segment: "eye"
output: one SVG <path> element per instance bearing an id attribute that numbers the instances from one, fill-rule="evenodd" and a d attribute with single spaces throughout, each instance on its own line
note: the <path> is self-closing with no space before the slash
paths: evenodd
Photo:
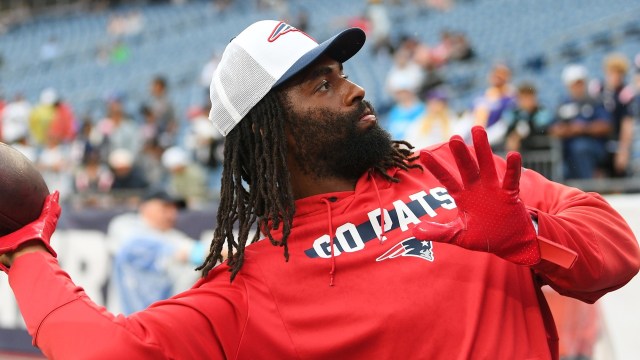
<path id="1" fill-rule="evenodd" d="M 324 92 L 329 90 L 330 88 L 330 84 L 327 80 L 323 80 L 321 84 L 320 84 L 316 90 L 318 92 Z"/>

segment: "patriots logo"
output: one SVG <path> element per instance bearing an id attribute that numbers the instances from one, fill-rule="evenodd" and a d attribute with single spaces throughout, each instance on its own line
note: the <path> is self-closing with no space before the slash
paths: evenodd
<path id="1" fill-rule="evenodd" d="M 299 31 L 298 29 L 290 25 L 283 22 L 279 22 L 274 29 L 268 39 L 269 42 L 273 42 L 283 35 L 290 32 Z"/>
<path id="2" fill-rule="evenodd" d="M 413 237 L 398 243 L 382 255 L 375 260 L 379 262 L 388 259 L 392 259 L 401 256 L 411 256 L 421 258 L 433 262 L 434 260 L 431 241 L 421 241 Z"/>

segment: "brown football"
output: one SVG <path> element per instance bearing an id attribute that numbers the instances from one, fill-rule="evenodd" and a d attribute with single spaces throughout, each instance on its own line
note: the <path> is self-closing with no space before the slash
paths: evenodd
<path id="1" fill-rule="evenodd" d="M 0 236 L 8 234 L 37 219 L 40 214 L 45 199 L 49 192 L 48 188 L 43 178 L 32 162 L 17 150 L 0 142 Z"/>

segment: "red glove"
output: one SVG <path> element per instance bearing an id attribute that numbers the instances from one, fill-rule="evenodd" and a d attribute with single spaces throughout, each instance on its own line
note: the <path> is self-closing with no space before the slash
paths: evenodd
<path id="1" fill-rule="evenodd" d="M 521 171 L 521 157 L 519 153 L 512 152 L 508 154 L 506 172 L 501 183 L 498 178 L 492 154 L 485 130 L 480 127 L 473 127 L 472 132 L 473 141 L 478 163 L 473 158 L 469 149 L 460 136 L 455 136 L 450 139 L 449 146 L 455 158 L 462 180 L 462 185 L 451 175 L 429 151 L 422 151 L 420 156 L 424 166 L 447 188 L 457 205 L 460 215 L 454 220 L 445 224 L 423 221 L 414 228 L 414 236 L 420 240 L 428 240 L 454 244 L 467 249 L 492 253 L 510 262 L 521 265 L 533 265 L 538 263 L 541 258 L 537 237 L 530 215 L 519 197 L 519 183 Z"/>
<path id="2" fill-rule="evenodd" d="M 41 241 L 50 253 L 56 258 L 57 254 L 50 245 L 50 239 L 54 231 L 61 212 L 59 202 L 59 194 L 57 191 L 46 197 L 41 214 L 39 218 L 17 230 L 0 238 L 0 254 L 3 254 L 14 251 L 22 244 L 28 241 L 37 240 Z M 7 272 L 7 268 L 2 264 L 0 264 L 0 270 Z"/>

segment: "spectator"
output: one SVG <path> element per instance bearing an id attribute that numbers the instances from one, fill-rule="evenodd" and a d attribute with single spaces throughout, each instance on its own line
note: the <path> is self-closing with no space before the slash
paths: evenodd
<path id="1" fill-rule="evenodd" d="M 145 144 L 150 141 L 158 141 L 159 137 L 159 130 L 158 123 L 156 117 L 151 108 L 148 105 L 144 104 L 140 108 L 140 115 L 142 116 L 143 122 L 140 128 L 140 132 L 142 139 L 142 143 Z"/>
<path id="2" fill-rule="evenodd" d="M 152 138 L 152 139 L 145 141 L 142 149 L 139 155 L 139 159 L 138 163 L 148 182 L 151 187 L 159 187 L 166 182 L 168 174 L 161 162 L 162 155 L 165 150 L 161 147 L 156 138 Z"/>
<path id="3" fill-rule="evenodd" d="M 150 90 L 151 94 L 150 108 L 157 125 L 160 144 L 163 148 L 169 147 L 175 143 L 178 129 L 178 125 L 175 116 L 174 108 L 168 96 L 168 85 L 166 79 L 161 76 L 156 76 L 152 81 Z"/>
<path id="4" fill-rule="evenodd" d="M 109 153 L 116 149 L 126 149 L 136 157 L 140 149 L 140 133 L 138 128 L 134 123 L 124 112 L 122 98 L 117 95 L 107 100 L 107 116 L 99 121 L 93 130 L 92 138 L 96 139 L 102 148 L 103 153 Z"/>
<path id="5" fill-rule="evenodd" d="M 424 72 L 420 65 L 414 61 L 410 50 L 405 48 L 400 48 L 394 55 L 394 61 L 392 66 L 386 76 L 386 89 L 392 96 L 399 86 L 406 86 L 409 91 L 416 93 L 420 88 L 424 79 Z"/>
<path id="6" fill-rule="evenodd" d="M 510 83 L 511 77 L 511 69 L 506 64 L 500 63 L 493 66 L 488 78 L 489 86 L 481 97 L 478 98 L 474 101 L 473 112 L 475 124 L 486 128 L 490 144 L 494 146 L 501 144 L 504 140 L 506 132 L 506 125 L 500 120 L 504 112 L 512 108 L 515 104 L 515 91 Z"/>
<path id="7" fill-rule="evenodd" d="M 7 143 L 20 152 L 28 159 L 33 163 L 37 163 L 38 157 L 38 149 L 31 145 L 28 140 L 28 133 L 26 130 L 21 134 L 14 134 L 17 136 L 10 142 Z"/>
<path id="8" fill-rule="evenodd" d="M 46 143 L 55 114 L 56 113 L 55 104 L 58 100 L 57 92 L 52 88 L 48 88 L 41 91 L 39 104 L 34 107 L 29 118 L 29 125 L 31 137 L 37 147 L 43 147 Z"/>
<path id="9" fill-rule="evenodd" d="M 36 163 L 49 189 L 55 189 L 59 191 L 61 200 L 66 199 L 72 192 L 72 187 L 71 164 L 68 160 L 70 156 L 67 147 L 64 146 L 59 138 L 55 137 L 48 137 L 46 146 L 42 150 L 37 159 Z"/>
<path id="10" fill-rule="evenodd" d="M 201 253 L 196 248 L 200 244 L 175 228 L 179 210 L 184 204 L 162 191 L 151 191 L 144 198 L 138 209 L 138 219 L 122 239 L 113 239 L 118 242 L 113 265 L 113 279 L 122 312 L 127 315 L 146 308 L 152 303 L 169 297 L 190 287 L 197 278 L 199 274 L 193 270 L 191 255 Z M 199 255 L 193 262 L 198 263 L 204 259 Z"/>
<path id="11" fill-rule="evenodd" d="M 109 156 L 109 164 L 114 174 L 114 181 L 112 185 L 112 190 L 141 190 L 148 187 L 148 182 L 146 177 L 139 166 L 133 161 L 135 160 L 133 154 L 129 151 L 125 149 L 114 149 Z"/>
<path id="12" fill-rule="evenodd" d="M 180 147 L 175 146 L 165 150 L 162 156 L 162 164 L 169 172 L 169 187 L 173 193 L 186 200 L 189 206 L 195 206 L 203 202 L 207 194 L 206 181 L 206 175 L 201 167 L 193 163 L 188 153 Z"/>
<path id="13" fill-rule="evenodd" d="M 631 148 L 633 136 L 634 121 L 629 108 L 634 96 L 634 92 L 631 86 L 627 86 L 625 80 L 629 67 L 629 62 L 625 56 L 621 54 L 613 54 L 605 58 L 603 65 L 605 77 L 604 84 L 597 91 L 597 95 L 610 115 L 612 130 L 607 148 L 609 156 L 607 160 L 608 175 L 614 177 L 623 177 L 627 175 L 631 152 Z"/>
<path id="14" fill-rule="evenodd" d="M 0 133 L 0 141 L 7 143 L 11 143 L 15 141 L 19 138 L 28 134 L 29 118 L 31 110 L 31 106 L 22 94 L 17 94 L 12 102 L 6 104 L 0 114 L 0 122 L 1 126 Z"/>
<path id="15" fill-rule="evenodd" d="M 581 65 L 569 65 L 562 71 L 562 79 L 568 90 L 568 96 L 557 109 L 555 121 L 549 130 L 550 134 L 562 140 L 565 179 L 587 179 L 596 177 L 598 169 L 606 159 L 607 154 L 605 145 L 612 129 L 610 117 L 600 102 L 589 96 L 587 90 L 587 69 Z"/>
<path id="16" fill-rule="evenodd" d="M 101 151 L 100 142 L 101 139 L 95 137 L 94 125 L 92 119 L 87 116 L 81 122 L 77 135 L 70 146 L 70 150 L 72 162 L 77 165 L 83 164 L 86 160 L 88 156 L 94 152 L 97 152 L 101 161 L 107 158 L 108 154 Z"/>
<path id="17" fill-rule="evenodd" d="M 404 50 L 399 50 L 394 57 L 395 61 L 393 66 L 387 75 L 386 84 L 388 92 L 393 96 L 394 104 L 388 114 L 386 127 L 389 131 L 394 139 L 403 139 L 409 126 L 424 114 L 425 108 L 424 103 L 417 97 L 417 92 L 422 82 L 422 70 L 410 57 L 410 53 Z"/>
<path id="18" fill-rule="evenodd" d="M 208 118 L 209 109 L 194 108 L 189 115 L 190 123 L 185 136 L 185 143 L 186 147 L 192 154 L 197 163 L 211 170 L 218 169 L 222 162 L 223 148 L 224 138 L 220 132 L 216 130 L 213 124 Z"/>
<path id="19" fill-rule="evenodd" d="M 390 53 L 394 51 L 390 41 L 390 34 L 392 26 L 390 18 L 385 5 L 382 0 L 368 0 L 365 17 L 369 22 L 371 30 L 369 36 L 373 45 L 372 49 L 374 54 L 376 54 L 381 50 L 386 50 Z"/>
<path id="20" fill-rule="evenodd" d="M 448 30 L 443 30 L 440 34 L 440 42 L 434 46 L 430 47 L 424 44 L 415 47 L 415 60 L 419 63 L 426 69 L 436 69 L 445 65 L 451 61 L 463 61 L 472 59 L 475 55 L 465 35 L 461 33 Z"/>
<path id="21" fill-rule="evenodd" d="M 99 193 L 105 193 L 109 191 L 114 180 L 113 174 L 108 167 L 101 162 L 100 154 L 96 149 L 87 153 L 82 164 L 74 172 L 74 186 L 75 192 L 79 194 L 92 195 Z"/>
<path id="22" fill-rule="evenodd" d="M 456 61 L 466 61 L 471 60 L 475 58 L 475 52 L 464 33 L 457 32 L 452 32 L 448 40 L 449 46 L 448 59 Z"/>
<path id="23" fill-rule="evenodd" d="M 393 139 L 404 139 L 408 130 L 418 119 L 424 115 L 425 109 L 425 105 L 414 92 L 414 87 L 408 82 L 401 83 L 399 82 L 393 85 L 393 92 L 395 103 L 390 110 L 386 122 L 386 127 Z"/>
<path id="24" fill-rule="evenodd" d="M 421 69 L 422 74 L 418 75 L 421 82 L 418 91 L 419 96 L 422 98 L 426 98 L 430 91 L 436 89 L 445 83 L 444 79 L 440 73 L 438 68 L 431 62 L 431 50 L 428 46 L 412 36 L 404 34 L 400 38 L 400 39 L 396 54 L 400 52 L 407 52 L 412 63 L 418 64 Z"/>
<path id="25" fill-rule="evenodd" d="M 549 144 L 547 131 L 553 120 L 553 114 L 538 103 L 537 91 L 534 85 L 529 83 L 522 83 L 518 88 L 515 108 L 511 109 L 504 113 L 503 118 L 504 123 L 508 126 L 506 137 L 505 146 L 505 151 L 514 151 L 525 152 L 529 150 L 536 150 L 542 148 L 548 148 Z"/>
<path id="26" fill-rule="evenodd" d="M 396 50 L 396 52 L 402 50 L 409 52 L 411 58 L 415 61 L 415 57 L 417 53 L 423 50 L 427 51 L 426 46 L 422 43 L 415 37 L 411 35 L 407 34 L 402 34 L 399 39 L 398 45 Z"/>
<path id="27" fill-rule="evenodd" d="M 445 30 L 440 33 L 440 42 L 436 45 L 431 48 L 429 54 L 429 63 L 437 67 L 441 66 L 447 63 L 450 59 L 454 44 L 454 34 L 447 30 Z"/>
<path id="28" fill-rule="evenodd" d="M 443 90 L 437 90 L 431 92 L 427 97 L 426 113 L 411 126 L 406 133 L 406 140 L 413 145 L 416 149 L 420 149 L 435 144 L 449 140 L 452 135 L 457 134 L 461 135 L 470 131 L 470 124 L 463 124 L 459 117 L 448 107 L 448 98 L 446 94 Z"/>
<path id="29" fill-rule="evenodd" d="M 58 98 L 54 105 L 54 115 L 51 122 L 48 136 L 54 137 L 58 139 L 63 143 L 68 143 L 75 139 L 77 128 L 75 116 L 70 105 Z"/>

